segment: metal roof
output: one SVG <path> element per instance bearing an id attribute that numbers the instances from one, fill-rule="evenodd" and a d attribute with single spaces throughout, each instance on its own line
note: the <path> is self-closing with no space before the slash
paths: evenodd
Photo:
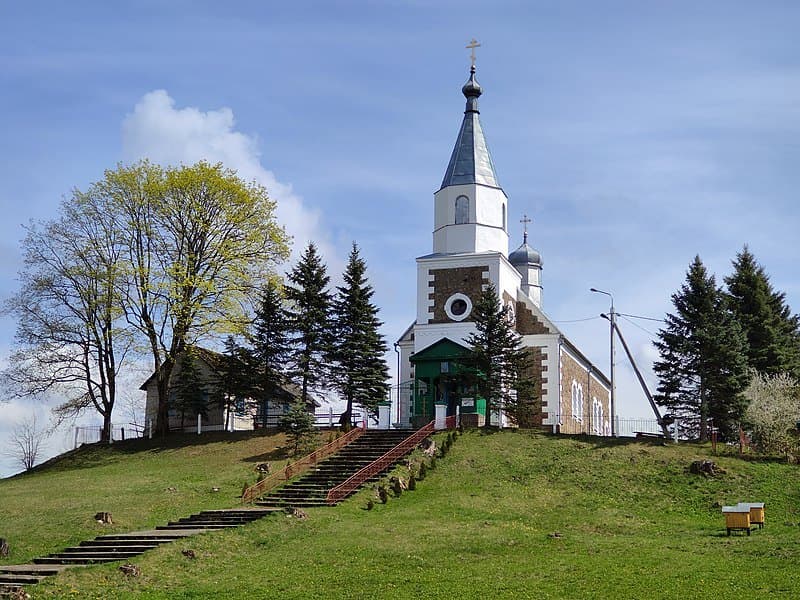
<path id="1" fill-rule="evenodd" d="M 491 157 L 480 122 L 477 101 L 483 90 L 475 79 L 475 67 L 472 65 L 470 78 L 462 88 L 462 92 L 467 99 L 466 108 L 460 130 L 441 187 L 456 185 L 476 183 L 498 188 L 500 187 Z"/>

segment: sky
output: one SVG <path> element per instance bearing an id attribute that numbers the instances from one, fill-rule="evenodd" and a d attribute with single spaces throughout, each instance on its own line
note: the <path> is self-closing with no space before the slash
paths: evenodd
<path id="1" fill-rule="evenodd" d="M 543 254 L 544 311 L 596 365 L 609 372 L 607 297 L 589 292 L 591 286 L 613 293 L 618 312 L 658 319 L 671 309 L 670 299 L 696 253 L 721 282 L 737 252 L 747 243 L 795 312 L 800 311 L 800 282 L 797 277 L 800 167 L 800 47 L 796 40 L 800 4 L 793 2 L 494 1 L 160 2 L 76 2 L 0 3 L 0 299 L 16 292 L 23 224 L 55 217 L 62 197 L 101 178 L 104 170 L 145 157 L 163 163 L 218 161 L 265 185 L 278 203 L 277 217 L 294 239 L 294 258 L 312 238 L 322 250 L 333 278 L 338 278 L 353 240 L 362 248 L 390 347 L 415 316 L 415 258 L 432 251 L 433 196 L 443 176 L 463 114 L 461 87 L 468 77 L 470 38 L 477 38 L 477 78 L 483 88 L 481 119 L 500 182 L 508 196 L 511 251 L 522 242 L 522 215 L 530 216 L 530 243 Z M 652 389 L 655 321 L 625 318 L 619 324 Z M 651 417 L 650 409 L 620 349 L 617 356 L 618 414 L 627 417 Z M 34 411 L 46 418 L 46 406 L 8 397 L 0 406 L 0 447 L 20 420 Z M 13 349 L 15 323 L 0 315 L 0 365 Z M 14 469 L 0 458 L 0 477 Z M 387 355 L 394 374 L 394 352 Z"/>

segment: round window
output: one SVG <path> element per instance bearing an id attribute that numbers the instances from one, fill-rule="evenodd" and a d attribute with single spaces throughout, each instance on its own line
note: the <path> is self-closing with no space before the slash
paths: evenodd
<path id="1" fill-rule="evenodd" d="M 468 317 L 472 309 L 472 302 L 467 295 L 459 293 L 455 293 L 446 302 L 444 307 L 446 315 L 452 320 L 457 321 L 461 321 Z"/>
<path id="2" fill-rule="evenodd" d="M 451 303 L 450 310 L 454 315 L 459 316 L 464 314 L 467 310 L 467 302 L 460 298 L 455 300 Z"/>

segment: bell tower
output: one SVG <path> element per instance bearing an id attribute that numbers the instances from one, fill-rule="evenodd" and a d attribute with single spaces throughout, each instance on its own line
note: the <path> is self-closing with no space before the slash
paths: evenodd
<path id="1" fill-rule="evenodd" d="M 463 119 L 440 189 L 434 194 L 434 213 L 433 254 L 500 252 L 507 257 L 508 249 L 507 216 L 507 197 L 499 183 L 479 118 L 478 100 L 483 90 L 475 78 L 476 69 L 473 60 L 469 80 L 461 89 L 467 101 Z"/>

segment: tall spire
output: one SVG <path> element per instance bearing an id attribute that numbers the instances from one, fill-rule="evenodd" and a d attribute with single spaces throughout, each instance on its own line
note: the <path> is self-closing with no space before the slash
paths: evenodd
<path id="1" fill-rule="evenodd" d="M 500 188 L 491 157 L 482 129 L 479 118 L 478 99 L 482 93 L 482 88 L 475 78 L 476 70 L 473 57 L 469 79 L 461 89 L 466 99 L 466 108 L 460 130 L 441 187 L 465 184 L 481 184 L 493 187 Z"/>

